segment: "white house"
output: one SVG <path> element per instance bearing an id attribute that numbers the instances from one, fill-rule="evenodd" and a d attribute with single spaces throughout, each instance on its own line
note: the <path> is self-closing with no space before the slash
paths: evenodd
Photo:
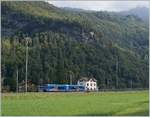
<path id="1" fill-rule="evenodd" d="M 97 80 L 94 78 L 81 77 L 83 78 L 79 79 L 77 84 L 79 85 L 83 85 L 85 88 L 85 90 L 90 91 L 97 91 L 98 89 L 97 84 Z"/>

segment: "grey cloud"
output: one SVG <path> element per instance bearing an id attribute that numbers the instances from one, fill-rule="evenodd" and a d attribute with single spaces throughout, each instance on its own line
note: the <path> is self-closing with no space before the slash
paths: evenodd
<path id="1" fill-rule="evenodd" d="M 56 6 L 60 7 L 64 7 L 79 8 L 87 10 L 94 10 L 98 11 L 102 10 L 113 11 L 119 11 L 131 9 L 136 7 L 139 6 L 144 7 L 142 6 L 146 7 L 149 7 L 149 2 L 147 1 L 68 1 L 64 0 L 66 1 L 47 1 L 50 3 Z"/>

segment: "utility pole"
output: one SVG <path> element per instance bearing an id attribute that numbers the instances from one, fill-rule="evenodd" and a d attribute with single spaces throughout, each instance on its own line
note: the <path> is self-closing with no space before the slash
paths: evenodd
<path id="1" fill-rule="evenodd" d="M 25 92 L 27 92 L 27 86 L 28 74 L 28 40 L 29 38 L 27 36 L 26 41 L 26 67 L 25 80 Z"/>
<path id="2" fill-rule="evenodd" d="M 17 67 L 16 74 L 17 77 L 16 82 L 16 92 L 18 92 L 18 69 Z"/>
<path id="3" fill-rule="evenodd" d="M 132 78 L 130 81 L 131 88 L 132 90 L 132 86 L 133 82 L 132 84 Z"/>
<path id="4" fill-rule="evenodd" d="M 107 79 L 107 88 L 111 87 L 109 85 L 109 79 Z"/>
<path id="5" fill-rule="evenodd" d="M 70 85 L 72 85 L 72 74 L 70 72 Z"/>
<path id="6" fill-rule="evenodd" d="M 117 56 L 116 65 L 116 88 L 118 88 L 118 58 Z"/>

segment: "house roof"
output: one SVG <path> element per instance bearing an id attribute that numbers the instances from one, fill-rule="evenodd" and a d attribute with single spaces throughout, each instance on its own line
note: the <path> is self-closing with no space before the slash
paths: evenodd
<path id="1" fill-rule="evenodd" d="M 96 82 L 97 80 L 96 79 L 92 77 L 91 78 L 85 77 L 83 77 L 77 81 L 82 82 L 83 81 L 87 81 L 91 80 Z"/>

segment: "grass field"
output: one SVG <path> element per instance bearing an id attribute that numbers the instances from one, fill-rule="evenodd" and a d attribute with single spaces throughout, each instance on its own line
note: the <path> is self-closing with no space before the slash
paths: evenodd
<path id="1" fill-rule="evenodd" d="M 148 91 L 129 91 L 127 92 L 104 92 L 78 93 L 27 93 L 20 93 L 18 94 L 14 93 L 10 93 L 2 94 L 2 115 L 32 115 L 62 115 L 85 115 L 89 116 L 96 115 L 94 116 L 107 115 L 147 115 L 148 117 L 149 110 Z"/>

